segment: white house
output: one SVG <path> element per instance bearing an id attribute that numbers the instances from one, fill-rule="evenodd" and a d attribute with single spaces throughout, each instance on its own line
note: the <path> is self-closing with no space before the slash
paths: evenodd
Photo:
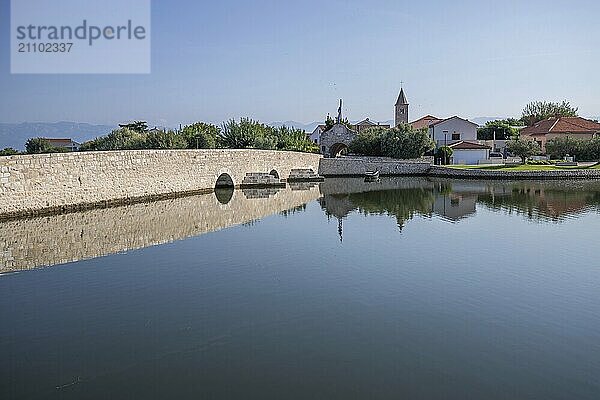
<path id="1" fill-rule="evenodd" d="M 435 142 L 437 147 L 447 145 L 461 141 L 473 142 L 477 142 L 477 129 L 478 125 L 465 119 L 459 118 L 457 115 L 452 117 L 435 122 L 429 125 L 429 135 Z"/>
<path id="2" fill-rule="evenodd" d="M 325 129 L 325 125 L 318 125 L 315 129 L 309 136 L 309 140 L 314 143 L 318 145 L 320 144 L 320 140 L 321 136 Z"/>
<path id="3" fill-rule="evenodd" d="M 491 147 L 489 146 L 470 141 L 459 141 L 448 145 L 453 151 L 452 160 L 453 164 L 457 164 L 474 165 L 479 164 L 480 160 L 488 160 Z"/>

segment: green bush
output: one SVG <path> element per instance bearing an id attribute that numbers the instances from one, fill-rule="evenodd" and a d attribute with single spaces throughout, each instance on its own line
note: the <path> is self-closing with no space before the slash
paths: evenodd
<path id="1" fill-rule="evenodd" d="M 186 147 L 190 149 L 201 149 L 218 148 L 221 144 L 221 132 L 220 128 L 214 125 L 202 122 L 198 122 L 188 125 L 183 128 L 181 133 L 186 143 Z"/>
<path id="2" fill-rule="evenodd" d="M 437 151 L 438 157 L 441 158 L 444 165 L 448 164 L 453 154 L 453 150 L 451 147 L 447 146 L 442 146 L 437 149 Z"/>
<path id="3" fill-rule="evenodd" d="M 29 154 L 54 153 L 59 153 L 68 152 L 69 150 L 65 148 L 53 146 L 50 142 L 43 138 L 29 138 L 25 144 L 26 153 Z"/>
<path id="4" fill-rule="evenodd" d="M 532 156 L 537 155 L 541 153 L 541 149 L 539 145 L 533 140 L 523 139 L 518 138 L 507 142 L 507 149 L 512 153 L 520 157 L 524 163 L 526 159 Z"/>
<path id="5" fill-rule="evenodd" d="M 360 154 L 368 156 L 382 156 L 381 139 L 385 128 L 370 128 L 358 134 L 356 138 L 349 144 L 349 152 L 356 154 Z"/>
<path id="6" fill-rule="evenodd" d="M 274 128 L 247 118 L 242 118 L 239 122 L 234 120 L 224 123 L 222 129 L 210 124 L 199 122 L 186 126 L 179 132 L 170 130 L 166 131 L 142 131 L 124 127 L 114 130 L 106 136 L 100 137 L 82 144 L 81 151 L 129 150 L 138 149 L 175 149 L 216 148 L 248 148 L 313 152 L 318 152 L 318 146 L 311 142 L 304 131 L 295 128 L 283 127 Z"/>
<path id="7" fill-rule="evenodd" d="M 106 136 L 100 137 L 82 144 L 79 151 L 97 151 L 120 150 L 127 150 L 142 149 L 146 148 L 146 133 L 141 133 L 128 128 L 120 128 L 112 131 Z"/>
<path id="8" fill-rule="evenodd" d="M 401 159 L 421 158 L 428 151 L 434 149 L 434 144 L 425 130 L 413 130 L 412 126 L 406 124 L 402 124 L 395 128 L 375 128 L 367 131 L 363 134 L 359 134 L 356 139 L 351 142 L 349 148 L 351 152 L 358 154 L 374 156 L 384 156 Z"/>
<path id="9" fill-rule="evenodd" d="M 581 161 L 593 161 L 600 160 L 600 137 L 596 137 L 591 139 L 577 139 L 566 136 L 567 137 L 559 137 L 551 139 L 546 142 L 546 152 L 551 158 L 558 159 L 562 159 L 567 155 L 575 157 L 576 160 Z"/>
<path id="10" fill-rule="evenodd" d="M 397 127 L 384 131 L 381 142 L 381 146 L 383 155 L 399 159 L 410 159 L 422 157 L 428 151 L 434 149 L 434 144 L 425 130 L 413 130 L 412 126 L 408 124 L 402 124 Z"/>
<path id="11" fill-rule="evenodd" d="M 13 148 L 5 148 L 1 150 L 0 151 L 0 156 L 7 156 L 20 154 L 20 152 Z"/>

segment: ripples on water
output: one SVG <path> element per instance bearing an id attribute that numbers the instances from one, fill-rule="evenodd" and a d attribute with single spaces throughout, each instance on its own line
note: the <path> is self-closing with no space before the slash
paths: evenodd
<path id="1" fill-rule="evenodd" d="M 600 399 L 600 267 L 594 254 L 599 223 L 600 182 L 486 182 L 391 178 L 368 184 L 361 179 L 330 179 L 319 185 L 302 184 L 283 190 L 231 191 L 127 206 L 0 223 L 0 350 L 0 398 L 373 398 Z"/>

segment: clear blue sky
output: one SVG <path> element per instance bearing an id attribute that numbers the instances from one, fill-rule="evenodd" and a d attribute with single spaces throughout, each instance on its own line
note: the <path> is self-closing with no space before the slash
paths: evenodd
<path id="1" fill-rule="evenodd" d="M 531 100 L 570 100 L 586 116 L 600 116 L 600 3 L 593 1 L 550 2 L 546 1 L 362 1 L 232 1 L 152 0 L 152 73 L 148 75 L 11 75 L 9 59 L 9 0 L 0 0 L 1 30 L 0 51 L 0 122 L 42 121 L 51 122 L 63 120 L 110 124 L 135 118 L 170 126 L 198 120 L 218 122 L 231 117 L 249 116 L 265 122 L 288 120 L 310 122 L 322 119 L 327 112 L 336 113 L 338 98 L 344 98 L 344 110 L 350 119 L 388 120 L 393 118 L 393 106 L 402 80 L 411 106 L 411 120 L 430 113 L 442 117 L 456 114 L 470 118 L 480 116 L 518 116 L 523 106 Z"/>

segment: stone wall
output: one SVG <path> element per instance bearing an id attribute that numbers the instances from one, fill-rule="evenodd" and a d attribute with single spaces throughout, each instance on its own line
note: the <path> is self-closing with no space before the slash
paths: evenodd
<path id="1" fill-rule="evenodd" d="M 321 156 L 316 154 L 278 151 L 217 149 L 213 150 L 149 150 L 47 154 L 0 157 L 0 216 L 16 216 L 43 211 L 52 212 L 80 208 L 110 202 L 120 202 L 157 197 L 179 193 L 190 193 L 212 190 L 219 176 L 225 173 L 230 175 L 235 186 L 240 186 L 247 172 L 261 172 L 268 173 L 275 170 L 280 178 L 287 179 L 291 169 L 310 168 L 317 170 Z"/>
<path id="2" fill-rule="evenodd" d="M 349 129 L 345 124 L 336 123 L 332 128 L 327 131 L 322 133 L 320 139 L 321 153 L 334 156 L 336 154 L 331 154 L 332 150 L 335 152 L 340 150 L 339 146 L 337 146 L 337 151 L 335 145 L 342 145 L 349 146 L 352 141 L 356 138 L 357 132 Z"/>
<path id="3" fill-rule="evenodd" d="M 318 198 L 320 194 L 318 185 L 304 185 L 303 190 L 267 188 L 261 189 L 235 190 L 226 204 L 222 204 L 214 193 L 163 200 L 147 203 L 140 203 L 117 207 L 95 209 L 71 213 L 0 222 L 0 274 L 87 259 L 174 241 L 256 220 L 272 214 L 292 209 Z"/>
<path id="4" fill-rule="evenodd" d="M 596 169 L 572 169 L 541 171 L 512 171 L 494 170 L 472 169 L 461 169 L 438 166 L 431 166 L 427 172 L 427 176 L 448 178 L 467 179 L 490 179 L 513 180 L 545 180 L 560 179 L 564 180 L 579 179 L 600 179 L 600 170 Z"/>
<path id="5" fill-rule="evenodd" d="M 345 156 L 347 157 L 329 158 L 323 158 L 320 163 L 319 174 L 325 176 L 364 176 L 365 171 L 372 171 L 376 169 L 380 171 L 380 175 L 425 175 L 433 161 L 427 158 L 415 160 L 400 160 L 384 157 L 359 157 Z"/>

